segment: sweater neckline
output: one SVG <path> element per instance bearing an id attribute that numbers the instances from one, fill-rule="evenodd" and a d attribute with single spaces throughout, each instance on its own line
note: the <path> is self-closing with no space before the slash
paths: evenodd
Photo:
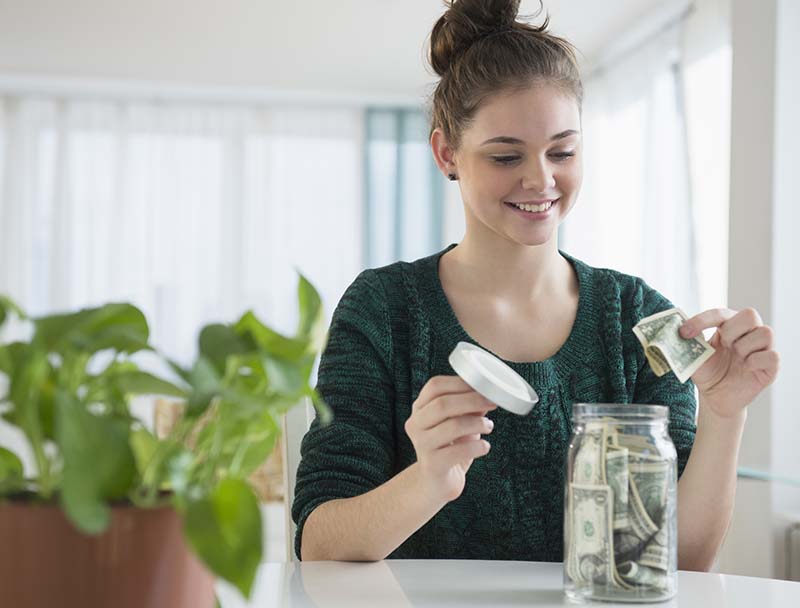
<path id="1" fill-rule="evenodd" d="M 444 325 L 437 327 L 449 348 L 453 348 L 458 341 L 465 341 L 478 346 L 491 353 L 520 374 L 534 383 L 534 388 L 554 385 L 558 383 L 559 377 L 570 372 L 576 362 L 580 361 L 580 344 L 591 331 L 591 313 L 594 297 L 589 267 L 559 249 L 559 253 L 571 264 L 577 276 L 579 289 L 577 313 L 568 337 L 555 354 L 542 361 L 522 362 L 508 360 L 481 344 L 467 332 L 458 319 L 448 299 L 441 282 L 439 271 L 439 263 L 442 256 L 458 245 L 453 242 L 444 249 L 428 258 L 424 274 L 428 289 L 424 290 L 432 296 L 431 306 L 435 316 L 446 321 Z"/>

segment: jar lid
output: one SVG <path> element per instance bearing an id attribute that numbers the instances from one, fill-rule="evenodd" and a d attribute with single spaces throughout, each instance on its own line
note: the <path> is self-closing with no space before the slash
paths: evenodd
<path id="1" fill-rule="evenodd" d="M 515 414 L 527 415 L 539 400 L 537 393 L 523 378 L 496 356 L 475 345 L 463 341 L 458 343 L 449 356 L 449 363 L 459 376 L 475 390 L 495 404 Z"/>

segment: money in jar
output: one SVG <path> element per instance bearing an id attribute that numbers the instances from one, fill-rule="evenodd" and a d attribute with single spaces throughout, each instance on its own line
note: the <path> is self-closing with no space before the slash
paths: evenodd
<path id="1" fill-rule="evenodd" d="M 668 432 L 668 408 L 660 405 L 614 404 L 574 404 L 573 409 L 573 430 L 565 467 L 564 558 L 564 592 L 573 601 L 659 602 L 673 597 L 677 591 L 677 454 Z"/>

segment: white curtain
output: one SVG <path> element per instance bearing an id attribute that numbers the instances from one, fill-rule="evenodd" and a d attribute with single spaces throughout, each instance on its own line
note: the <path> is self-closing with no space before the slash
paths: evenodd
<path id="1" fill-rule="evenodd" d="M 165 353 L 183 362 L 193 357 L 198 329 L 209 321 L 229 322 L 250 307 L 279 331 L 295 331 L 297 268 L 320 290 L 328 319 L 344 290 L 362 266 L 363 114 L 362 110 L 170 103 L 91 101 L 7 95 L 0 97 L 0 293 L 7 293 L 33 315 L 115 301 L 130 301 L 141 307 L 151 322 L 153 343 Z"/>
<path id="2" fill-rule="evenodd" d="M 679 59 L 680 43 L 680 24 L 661 32 L 622 59 L 592 74 L 586 79 L 583 123 L 584 143 L 584 184 L 577 205 L 563 227 L 560 246 L 566 251 L 596 266 L 609 267 L 641 277 L 690 314 L 697 312 L 699 302 L 695 236 L 696 232 L 692 202 L 682 84 Z"/>
<path id="3" fill-rule="evenodd" d="M 696 249 L 697 253 L 696 266 L 699 279 L 698 294 L 700 309 L 727 306 L 729 189 L 730 173 L 730 134 L 732 53 L 730 37 L 730 0 L 694 0 L 694 10 L 687 20 L 682 39 L 682 70 L 688 140 L 694 219 L 697 230 Z"/>
<path id="4" fill-rule="evenodd" d="M 384 109 L 372 108 L 366 113 L 366 191 L 367 211 L 365 219 L 365 264 L 369 267 L 378 267 L 400 260 L 411 261 L 431 254 L 443 248 L 444 215 L 443 204 L 445 179 L 436 167 L 428 140 L 428 119 L 421 110 L 407 109 Z"/>

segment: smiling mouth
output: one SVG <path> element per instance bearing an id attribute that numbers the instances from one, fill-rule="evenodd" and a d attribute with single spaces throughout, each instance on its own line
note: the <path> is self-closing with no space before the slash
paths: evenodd
<path id="1" fill-rule="evenodd" d="M 561 199 L 556 199 L 538 204 L 515 203 L 506 201 L 505 204 L 530 213 L 541 213 L 545 212 L 558 202 Z"/>

